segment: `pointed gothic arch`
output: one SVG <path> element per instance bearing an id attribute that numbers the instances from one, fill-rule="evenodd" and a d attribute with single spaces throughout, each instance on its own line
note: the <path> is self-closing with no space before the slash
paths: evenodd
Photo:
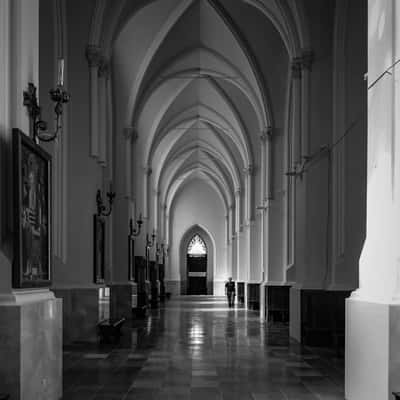
<path id="1" fill-rule="evenodd" d="M 196 235 L 200 236 L 203 240 L 207 249 L 207 295 L 213 295 L 214 291 L 214 282 L 215 260 L 215 241 L 209 232 L 203 227 L 197 224 L 188 229 L 183 235 L 180 241 L 179 250 L 179 258 L 181 282 L 181 294 L 187 294 L 187 250 L 191 240 Z"/>

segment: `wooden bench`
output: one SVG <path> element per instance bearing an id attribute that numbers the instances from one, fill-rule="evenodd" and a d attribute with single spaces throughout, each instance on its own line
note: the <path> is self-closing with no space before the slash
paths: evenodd
<path id="1" fill-rule="evenodd" d="M 123 318 L 117 319 L 105 319 L 99 322 L 97 326 L 98 332 L 98 336 L 100 337 L 100 341 L 106 343 L 111 343 L 113 340 L 118 341 L 121 335 L 121 329 L 126 319 L 122 317 Z"/>

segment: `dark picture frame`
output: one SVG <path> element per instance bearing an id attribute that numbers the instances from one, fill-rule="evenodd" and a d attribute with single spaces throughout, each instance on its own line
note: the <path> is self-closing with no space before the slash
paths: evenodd
<path id="1" fill-rule="evenodd" d="M 105 219 L 101 216 L 94 214 L 93 219 L 93 240 L 94 258 L 93 256 L 94 264 L 94 284 L 103 284 L 105 281 Z"/>
<path id="2" fill-rule="evenodd" d="M 130 235 L 128 235 L 128 280 L 133 282 L 136 281 L 136 277 L 135 258 L 135 242 L 134 238 Z"/>
<path id="3" fill-rule="evenodd" d="M 19 129 L 13 129 L 12 135 L 13 163 L 14 229 L 14 252 L 12 282 L 13 288 L 26 288 L 47 287 L 51 286 L 52 272 L 52 234 L 51 155 L 44 150 Z"/>

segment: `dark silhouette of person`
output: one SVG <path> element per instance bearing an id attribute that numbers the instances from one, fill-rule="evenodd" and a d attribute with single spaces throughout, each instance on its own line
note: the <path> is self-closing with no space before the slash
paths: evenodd
<path id="1" fill-rule="evenodd" d="M 234 307 L 235 293 L 235 283 L 232 279 L 232 277 L 229 277 L 228 282 L 226 282 L 225 287 L 225 293 L 228 299 L 228 303 L 229 307 Z"/>

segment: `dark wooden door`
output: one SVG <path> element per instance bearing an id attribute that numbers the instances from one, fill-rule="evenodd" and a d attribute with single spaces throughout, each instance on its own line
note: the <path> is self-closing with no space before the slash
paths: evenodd
<path id="1" fill-rule="evenodd" d="M 207 256 L 195 256 L 187 255 L 188 286 L 187 291 L 187 295 L 207 295 Z"/>

